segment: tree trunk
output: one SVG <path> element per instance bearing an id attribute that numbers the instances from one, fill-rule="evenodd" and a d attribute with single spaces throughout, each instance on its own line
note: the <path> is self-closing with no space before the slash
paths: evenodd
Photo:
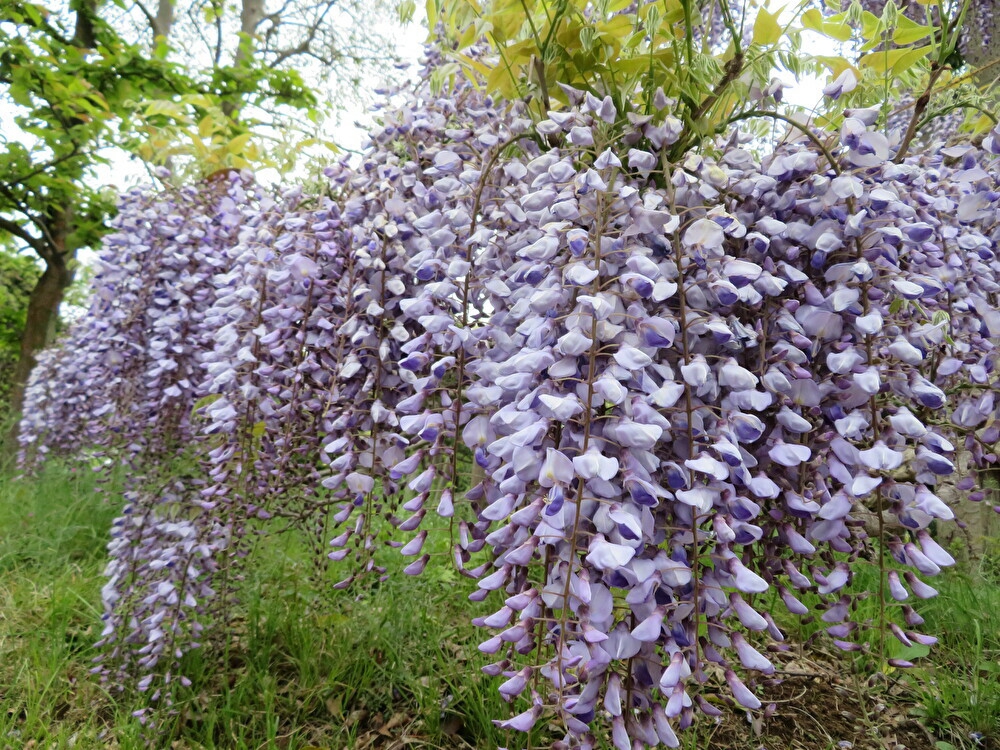
<path id="1" fill-rule="evenodd" d="M 10 409 L 15 421 L 5 441 L 5 453 L 12 455 L 17 452 L 17 425 L 22 409 L 27 381 L 36 362 L 37 353 L 53 340 L 55 334 L 59 307 L 67 289 L 72 283 L 74 274 L 70 265 L 72 253 L 63 252 L 53 253 L 46 262 L 46 268 L 30 295 L 25 328 L 21 343 L 19 359 L 15 369 L 11 394 Z M 64 249 L 66 235 L 63 231 L 52 238 Z"/>
<path id="2" fill-rule="evenodd" d="M 174 17 L 174 0 L 159 0 L 156 13 L 152 27 L 155 42 L 155 37 L 161 36 L 168 40 L 170 39 Z"/>
<path id="3" fill-rule="evenodd" d="M 234 59 L 234 67 L 239 68 L 245 65 L 255 54 L 256 42 L 254 38 L 258 26 L 265 15 L 265 0 L 242 0 L 240 20 L 240 29 L 241 35 Z M 238 116 L 238 105 L 233 101 L 225 101 L 222 105 L 223 113 L 231 119 L 236 120 Z"/>

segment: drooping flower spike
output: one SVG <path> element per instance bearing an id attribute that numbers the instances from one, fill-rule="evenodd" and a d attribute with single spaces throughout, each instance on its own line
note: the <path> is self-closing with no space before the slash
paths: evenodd
<path id="1" fill-rule="evenodd" d="M 89 314 L 34 375 L 23 436 L 27 457 L 99 446 L 138 465 L 173 449 L 200 453 L 200 468 L 178 484 L 131 487 L 105 595 L 111 660 L 139 664 L 147 689 L 174 683 L 173 659 L 232 607 L 233 591 L 213 592 L 217 571 L 246 563 L 248 530 L 298 529 L 314 542 L 318 573 L 343 589 L 386 574 L 373 554 L 383 541 L 400 549 L 410 576 L 432 564 L 430 535 L 449 534 L 459 572 L 479 581 L 473 608 L 499 689 L 517 710 L 499 726 L 524 732 L 552 718 L 566 746 L 590 746 L 601 731 L 618 747 L 677 745 L 676 730 L 726 703 L 743 711 L 761 708 L 753 676 L 775 670 L 766 646 L 784 637 L 762 603 L 773 589 L 792 615 L 817 615 L 838 647 L 859 649 L 851 616 L 851 559 L 874 559 L 900 618 L 890 633 L 912 644 L 920 617 L 902 602 L 936 593 L 924 580 L 954 561 L 927 529 L 956 515 L 942 497 L 946 482 L 979 499 L 977 472 L 996 463 L 999 260 L 995 254 L 997 132 L 978 149 L 934 150 L 891 163 L 891 143 L 862 111 L 846 119 L 833 164 L 809 142 L 785 142 L 757 161 L 739 133 L 675 164 L 662 156 L 684 127 L 666 111 L 625 128 L 612 101 L 581 93 L 538 124 L 463 84 L 445 99 L 426 86 L 384 118 L 360 164 L 329 167 L 330 196 L 317 198 L 293 190 L 271 199 L 236 175 L 221 192 L 193 191 L 178 222 L 168 197 L 137 193 L 126 201 Z M 157 261 L 119 269 L 111 263 L 135 226 L 150 234 Z M 203 349 L 189 354 L 161 331 L 159 307 L 188 321 Z M 109 306 L 117 329 L 104 340 L 93 339 Z M 158 266 L 160 256 L 179 264 L 188 288 Z M 62 382 L 74 401 L 49 402 Z M 179 523 L 165 511 L 191 509 Z"/>

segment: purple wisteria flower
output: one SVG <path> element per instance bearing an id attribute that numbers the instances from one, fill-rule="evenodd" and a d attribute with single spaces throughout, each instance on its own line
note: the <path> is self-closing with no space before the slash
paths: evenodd
<path id="1" fill-rule="evenodd" d="M 772 674 L 781 633 L 759 595 L 774 590 L 792 615 L 817 617 L 839 648 L 859 650 L 851 605 L 852 559 L 875 556 L 893 603 L 936 594 L 922 579 L 955 562 L 928 529 L 955 516 L 939 488 L 950 481 L 975 500 L 981 472 L 998 462 L 997 346 L 996 135 L 958 157 L 935 151 L 890 162 L 893 145 L 864 110 L 847 116 L 830 160 L 807 140 L 782 143 L 759 161 L 738 132 L 674 163 L 663 152 L 684 130 L 662 95 L 657 113 L 632 117 L 627 135 L 613 135 L 622 114 L 611 98 L 568 89 L 569 105 L 533 125 L 522 102 L 503 106 L 464 82 L 442 97 L 426 82 L 400 105 L 386 109 L 360 162 L 330 165 L 328 195 L 311 197 L 294 188 L 270 198 L 243 174 L 181 191 L 129 194 L 106 246 L 90 309 L 61 348 L 44 355 L 32 381 L 22 435 L 26 461 L 97 447 L 139 469 L 113 533 L 104 643 L 117 680 L 132 672 L 151 694 L 174 682 L 178 654 L 203 643 L 236 591 L 213 589 L 219 570 L 249 563 L 248 531 L 299 531 L 316 550 L 317 570 L 343 590 L 388 573 L 375 551 L 387 544 L 400 550 L 408 576 L 435 565 L 433 535 L 447 527 L 456 570 L 477 582 L 475 624 L 489 631 L 478 648 L 495 659 L 485 670 L 515 710 L 497 726 L 518 731 L 557 726 L 559 747 L 592 747 L 599 730 L 617 747 L 678 746 L 677 730 L 720 710 L 704 697 L 705 684 L 740 711 L 763 706 L 754 675 Z M 156 483 L 158 460 L 193 457 L 191 474 Z M 920 616 L 895 603 L 893 615 L 912 629 Z M 881 538 L 870 538 L 862 516 L 881 515 Z M 852 78 L 841 76 L 829 96 L 848 92 Z M 922 642 L 896 623 L 895 637 Z"/>

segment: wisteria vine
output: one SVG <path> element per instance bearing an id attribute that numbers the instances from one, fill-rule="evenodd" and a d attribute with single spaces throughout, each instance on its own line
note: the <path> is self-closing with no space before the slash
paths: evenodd
<path id="1" fill-rule="evenodd" d="M 1000 412 L 997 402 L 999 130 L 976 146 L 937 146 L 894 163 L 895 140 L 875 129 L 877 110 L 851 111 L 837 139 L 806 131 L 759 159 L 739 130 L 675 161 L 667 156 L 685 129 L 662 94 L 652 114 L 620 113 L 611 99 L 566 88 L 569 106 L 533 123 L 522 104 L 501 105 L 463 82 L 443 97 L 425 84 L 402 106 L 387 110 L 360 164 L 328 167 L 328 194 L 267 196 L 245 176 L 233 172 L 183 192 L 128 194 L 105 250 L 91 311 L 34 373 L 21 434 L 27 463 L 49 452 L 100 451 L 137 469 L 110 551 L 104 674 L 154 692 L 181 680 L 177 660 L 226 615 L 252 548 L 247 532 L 299 527 L 314 539 L 318 572 L 345 589 L 386 573 L 373 554 L 383 541 L 400 549 L 413 576 L 428 565 L 427 536 L 450 534 L 456 567 L 479 584 L 471 599 L 491 604 L 476 617 L 500 692 L 517 707 L 499 726 L 528 732 L 544 717 L 563 729 L 552 747 L 592 747 L 605 726 L 616 749 L 679 745 L 677 731 L 726 707 L 760 709 L 754 675 L 772 673 L 784 637 L 769 609 L 779 601 L 794 615 L 817 615 L 838 648 L 860 650 L 849 599 L 855 560 L 869 560 L 880 569 L 881 632 L 906 644 L 934 642 L 908 601 L 936 593 L 924 578 L 955 562 L 928 529 L 956 515 L 939 493 L 948 481 L 974 502 L 985 499 L 979 474 L 996 465 Z M 183 477 L 156 473 L 167 454 L 186 457 Z"/>

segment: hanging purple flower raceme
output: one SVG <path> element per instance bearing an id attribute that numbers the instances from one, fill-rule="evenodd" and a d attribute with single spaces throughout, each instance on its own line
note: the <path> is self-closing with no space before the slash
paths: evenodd
<path id="1" fill-rule="evenodd" d="M 132 455 L 168 453 L 191 436 L 190 414 L 201 378 L 198 358 L 212 347 L 214 331 L 204 328 L 202 316 L 214 297 L 211 278 L 224 267 L 220 251 L 234 241 L 243 216 L 255 199 L 248 177 L 230 171 L 196 186 L 168 189 L 162 193 L 137 189 L 126 195 L 99 257 L 88 311 L 73 327 L 50 364 L 44 364 L 48 378 L 35 377 L 39 387 L 60 395 L 59 399 L 28 393 L 33 402 L 20 431 L 25 462 L 51 446 L 62 453 L 103 446 L 118 459 Z"/>
<path id="2" fill-rule="evenodd" d="M 101 254 L 89 311 L 72 329 L 67 340 L 44 361 L 51 377 L 34 381 L 31 412 L 22 427 L 25 461 L 33 461 L 49 449 L 65 452 L 97 449 L 105 456 L 104 469 L 126 466 L 125 511 L 112 528 L 106 584 L 102 592 L 105 608 L 101 665 L 94 670 L 120 688 L 129 683 L 149 694 L 152 704 L 169 705 L 173 687 L 187 680 L 176 671 L 181 653 L 200 644 L 208 602 L 214 594 L 211 582 L 232 535 L 229 527 L 219 524 L 197 501 L 204 479 L 178 475 L 174 461 L 187 456 L 198 430 L 191 416 L 200 391 L 202 355 L 214 346 L 216 330 L 205 326 L 205 314 L 215 297 L 214 277 L 225 268 L 224 249 L 234 242 L 247 213 L 256 212 L 259 194 L 248 177 L 234 172 L 219 175 L 195 187 L 154 192 L 135 190 L 126 198 Z M 67 399 L 53 398 L 57 388 Z"/>
<path id="3" fill-rule="evenodd" d="M 109 573 L 107 646 L 152 691 L 179 680 L 173 661 L 229 613 L 251 530 L 299 529 L 313 540 L 319 573 L 332 560 L 341 589 L 386 573 L 373 555 L 383 541 L 400 549 L 409 575 L 425 570 L 429 535 L 449 533 L 458 570 L 478 580 L 476 624 L 489 631 L 479 649 L 496 657 L 487 670 L 515 711 L 498 725 L 525 732 L 543 720 L 562 728 L 555 747 L 590 747 L 605 733 L 616 748 L 678 746 L 677 732 L 704 714 L 761 707 L 754 676 L 770 674 L 784 638 L 769 609 L 779 598 L 792 615 L 817 616 L 839 648 L 859 650 L 850 601 L 854 562 L 863 557 L 880 570 L 886 637 L 919 641 L 906 601 L 936 593 L 924 580 L 954 561 L 928 529 L 955 516 L 945 488 L 983 500 L 979 473 L 996 465 L 1000 262 L 995 254 L 999 130 L 983 142 L 889 161 L 896 146 L 862 110 L 845 119 L 839 145 L 823 152 L 810 141 L 786 141 L 760 161 L 739 132 L 674 162 L 665 155 L 684 133 L 662 96 L 653 115 L 619 114 L 611 98 L 565 89 L 570 106 L 532 125 L 519 105 L 504 108 L 463 83 L 444 98 L 425 83 L 402 105 L 387 112 L 360 164 L 329 167 L 330 197 L 311 197 L 293 189 L 272 201 L 231 175 L 224 192 L 191 191 L 182 210 L 137 193 L 107 247 L 133 266 L 101 271 L 109 300 L 98 297 L 72 349 L 45 355 L 28 397 L 42 410 L 24 421 L 25 446 L 65 451 L 122 445 L 130 460 L 167 455 L 178 436 L 201 452 L 201 469 L 159 485 L 147 467 L 116 527 Z M 62 381 L 75 399 L 62 406 L 45 401 Z M 92 342 L 101 315 L 112 321 L 109 335 Z M 90 431 L 88 415 L 104 407 L 110 416 Z M 221 597 L 211 590 L 225 568 L 229 584 Z M 101 403 L 86 403 L 87 382 L 97 388 Z"/>
<path id="4" fill-rule="evenodd" d="M 929 575 L 952 560 L 921 528 L 953 514 L 933 493 L 939 477 L 952 473 L 951 444 L 945 436 L 906 442 L 890 426 L 899 409 L 885 394 L 908 397 L 910 415 L 946 405 L 946 393 L 922 376 L 897 376 L 901 364 L 915 364 L 909 336 L 931 334 L 926 308 L 907 303 L 945 288 L 925 278 L 925 255 L 933 227 L 903 214 L 896 228 L 879 223 L 885 194 L 848 170 L 882 165 L 884 183 L 907 171 L 886 163 L 877 137 L 846 128 L 846 172 L 832 166 L 822 182 L 805 180 L 820 170 L 824 156 L 796 146 L 777 153 L 763 169 L 737 151 L 727 165 L 696 158 L 663 172 L 672 190 L 632 183 L 618 171 L 624 161 L 609 149 L 580 162 L 555 150 L 512 168 L 525 182 L 504 216 L 506 263 L 489 271 L 491 321 L 482 338 L 496 346 L 468 368 L 475 388 L 493 388 L 492 442 L 483 427 L 469 433 L 466 446 L 485 458 L 488 479 L 480 485 L 496 563 L 480 583 L 484 592 L 502 589 L 510 595 L 502 609 L 478 622 L 500 630 L 480 648 L 503 657 L 493 669 L 509 678 L 502 689 L 509 697 L 531 689 L 533 707 L 504 725 L 526 730 L 552 704 L 568 729 L 567 742 L 583 741 L 602 699 L 617 706 L 623 681 L 638 713 L 614 722 L 621 737 L 655 736 L 659 712 L 689 724 L 695 706 L 713 712 L 683 677 L 700 674 L 706 659 L 723 665 L 735 702 L 754 709 L 760 702 L 729 667 L 770 672 L 770 663 L 738 633 L 741 628 L 783 638 L 768 614 L 755 611 L 748 601 L 777 583 L 791 612 L 805 612 L 790 590 L 805 589 L 824 597 L 823 618 L 837 642 L 853 648 L 840 633 L 851 570 L 832 553 L 870 554 L 859 514 L 878 514 L 881 540 L 899 561 Z M 586 112 L 560 118 L 569 138 L 591 146 L 596 119 Z M 980 422 L 995 419 L 986 364 L 981 369 Z M 881 530 L 891 512 L 899 526 L 916 530 L 916 542 L 904 544 Z M 551 648 L 548 666 L 516 668 L 517 657 Z M 898 472 L 908 449 L 928 468 L 909 480 Z M 983 342 L 990 323 L 970 322 L 969 339 Z M 529 571 L 544 559 L 545 586 L 532 585 Z M 989 309 L 992 292 L 974 294 L 969 308 Z M 978 278 L 992 289 L 997 268 L 980 266 Z M 910 254 L 886 256 L 886 234 Z M 709 203 L 725 185 L 738 200 Z M 518 212 L 525 216 L 525 235 L 509 231 Z M 616 610 L 614 589 L 626 589 L 626 611 Z M 919 494 L 924 508 L 919 517 L 909 500 Z M 753 196 L 753 214 L 738 196 Z M 584 107 L 597 114 L 604 105 L 595 101 Z M 660 653 L 674 654 L 666 672 Z M 660 741 L 672 743 L 662 721 Z M 706 622 L 708 638 L 696 636 Z"/>

